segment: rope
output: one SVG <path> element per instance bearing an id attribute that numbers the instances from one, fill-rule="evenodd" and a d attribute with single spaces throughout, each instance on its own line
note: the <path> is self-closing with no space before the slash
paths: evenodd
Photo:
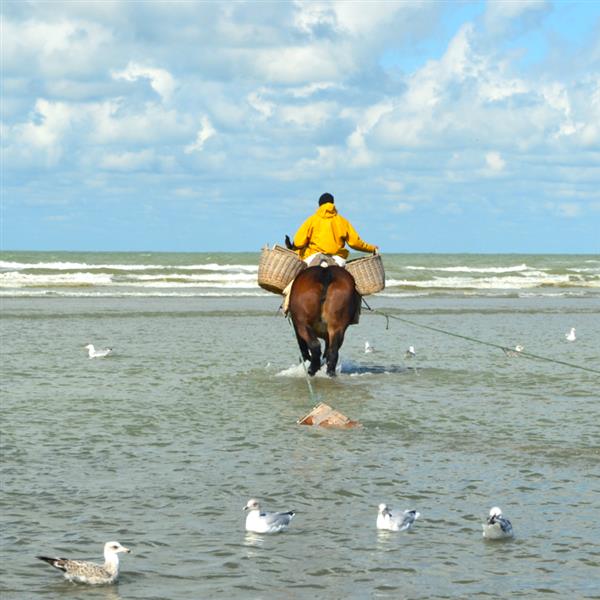
<path id="1" fill-rule="evenodd" d="M 363 298 L 364 305 L 369 311 L 375 314 L 386 318 L 386 330 L 389 329 L 389 320 L 392 319 L 406 323 L 412 326 L 429 330 L 473 342 L 483 345 L 500 349 L 506 352 L 515 351 L 512 349 L 501 345 L 448 331 L 438 328 L 417 323 L 395 315 L 390 315 L 378 310 L 372 309 Z M 598 374 L 600 374 L 600 370 L 595 369 L 559 360 L 538 355 L 523 351 L 519 351 L 518 355 L 526 358 L 539 360 L 553 363 Z"/>

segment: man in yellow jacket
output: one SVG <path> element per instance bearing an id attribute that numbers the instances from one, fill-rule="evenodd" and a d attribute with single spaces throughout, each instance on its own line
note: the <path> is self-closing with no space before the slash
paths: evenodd
<path id="1" fill-rule="evenodd" d="M 323 254 L 330 255 L 339 266 L 344 266 L 349 253 L 345 246 L 346 244 L 355 250 L 364 252 L 377 253 L 378 247 L 367 243 L 362 240 L 349 221 L 339 214 L 334 204 L 334 197 L 328 193 L 323 193 L 319 199 L 319 209 L 303 223 L 296 233 L 292 244 L 286 235 L 286 243 L 288 247 L 296 250 L 301 258 L 310 265 L 312 257 L 317 254 Z"/>

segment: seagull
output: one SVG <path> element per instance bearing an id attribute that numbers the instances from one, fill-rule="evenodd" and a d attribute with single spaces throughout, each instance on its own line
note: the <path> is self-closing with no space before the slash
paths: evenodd
<path id="1" fill-rule="evenodd" d="M 514 349 L 504 348 L 502 348 L 502 349 L 506 356 L 511 357 L 518 357 L 520 353 L 524 350 L 524 346 L 517 344 Z"/>
<path id="2" fill-rule="evenodd" d="M 364 350 L 365 353 L 372 353 L 375 349 L 373 346 L 372 347 L 368 341 L 365 341 Z"/>
<path id="3" fill-rule="evenodd" d="M 377 525 L 377 529 L 395 531 L 405 531 L 410 529 L 416 520 L 420 517 L 420 513 L 414 510 L 406 510 L 401 514 L 397 516 L 393 516 L 391 509 L 385 504 L 383 503 L 379 505 L 379 510 L 376 523 Z"/>
<path id="4" fill-rule="evenodd" d="M 489 516 L 486 523 L 482 524 L 484 538 L 493 540 L 502 539 L 513 538 L 513 530 L 511 522 L 507 518 L 502 515 L 502 510 L 498 507 L 492 507 L 489 512 Z"/>
<path id="5" fill-rule="evenodd" d="M 89 358 L 100 358 L 108 356 L 112 352 L 112 348 L 108 348 L 100 350 L 96 350 L 93 344 L 87 344 L 84 348 L 88 350 L 88 354 Z"/>
<path id="6" fill-rule="evenodd" d="M 414 346 L 410 345 L 405 354 L 405 358 L 408 359 L 414 358 L 416 356 L 416 352 L 414 348 Z"/>
<path id="7" fill-rule="evenodd" d="M 281 512 L 261 512 L 260 509 L 259 501 L 255 499 L 250 499 L 245 506 L 244 510 L 248 511 L 245 526 L 247 531 L 258 533 L 275 533 L 286 530 L 295 514 L 295 511 Z"/>
<path id="8" fill-rule="evenodd" d="M 103 565 L 81 560 L 73 560 L 62 558 L 55 558 L 43 556 L 35 557 L 48 563 L 54 567 L 62 571 L 65 578 L 72 582 L 92 584 L 109 584 L 114 582 L 118 578 L 119 570 L 119 562 L 118 553 L 123 552 L 130 553 L 130 549 L 123 547 L 119 542 L 111 541 L 104 544 L 104 555 L 105 561 Z"/>
<path id="9" fill-rule="evenodd" d="M 571 342 L 576 340 L 576 333 L 575 335 L 576 329 L 573 327 L 572 327 L 569 332 L 565 334 L 565 336 L 566 340 Z"/>

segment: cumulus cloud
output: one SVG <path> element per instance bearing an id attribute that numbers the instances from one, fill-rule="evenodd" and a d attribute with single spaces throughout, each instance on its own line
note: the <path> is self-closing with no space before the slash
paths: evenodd
<path id="1" fill-rule="evenodd" d="M 217 133 L 207 116 L 201 118 L 201 125 L 198 131 L 194 142 L 185 146 L 184 150 L 186 154 L 198 151 L 202 151 L 205 142 Z"/>
<path id="2" fill-rule="evenodd" d="M 127 81 L 134 82 L 140 79 L 148 79 L 153 90 L 161 97 L 163 101 L 168 102 L 172 97 L 175 87 L 175 82 L 173 77 L 167 70 L 148 66 L 144 66 L 134 62 L 130 62 L 125 69 L 118 71 L 114 71 L 111 76 L 115 79 L 123 79 Z"/>
<path id="3" fill-rule="evenodd" d="M 6 76 L 24 73 L 50 79 L 65 77 L 85 77 L 91 72 L 95 72 L 96 65 L 101 64 L 111 55 L 115 42 L 112 32 L 101 24 L 84 19 L 59 14 L 44 20 L 36 18 L 34 11 L 25 18 L 17 19 L 8 14 L 3 14 L 2 34 L 3 70 Z"/>
<path id="4" fill-rule="evenodd" d="M 99 164 L 100 168 L 108 170 L 125 171 L 132 171 L 148 169 L 153 166 L 155 159 L 155 153 L 151 150 L 144 150 L 139 152 L 109 153 L 103 156 Z"/>
<path id="5" fill-rule="evenodd" d="M 46 177 L 40 188 L 68 180 L 85 190 L 90 181 L 108 197 L 110 176 L 127 177 L 131 189 L 162 187 L 176 198 L 192 198 L 202 176 L 204 196 L 240 198 L 236 182 L 242 175 L 259 210 L 267 192 L 276 197 L 305 197 L 313 187 L 344 190 L 349 202 L 363 210 L 363 196 L 383 199 L 377 213 L 384 219 L 426 205 L 440 214 L 467 214 L 470 202 L 492 213 L 506 207 L 506 197 L 521 197 L 530 214 L 544 213 L 560 219 L 588 214 L 600 187 L 600 173 L 596 166 L 600 149 L 600 75 L 597 63 L 600 45 L 590 34 L 577 49 L 573 69 L 556 68 L 556 57 L 541 59 L 532 67 L 522 63 L 514 42 L 522 32 L 533 31 L 551 47 L 554 33 L 543 21 L 550 12 L 564 9 L 541 1 L 487 2 L 482 13 L 457 25 L 452 5 L 433 2 L 348 2 L 344 0 L 299 0 L 287 3 L 71 3 L 5 3 L 3 27 L 4 110 L 1 124 L 8 178 L 44 167 Z M 381 60 L 388 51 L 411 58 L 398 67 Z"/>
<path id="6" fill-rule="evenodd" d="M 247 100 L 250 106 L 260 114 L 264 118 L 268 118 L 274 113 L 275 103 L 264 98 L 264 94 L 268 91 L 263 88 L 261 90 L 257 90 L 252 92 L 247 95 Z"/>
<path id="7" fill-rule="evenodd" d="M 485 156 L 485 160 L 486 164 L 491 172 L 498 173 L 504 170 L 506 163 L 502 156 L 497 152 L 488 152 Z"/>
<path id="8" fill-rule="evenodd" d="M 512 31 L 520 32 L 526 30 L 539 23 L 543 17 L 551 11 L 551 3 L 545 0 L 520 0 L 516 1 L 494 0 L 488 0 L 484 16 L 484 21 L 488 34 L 498 35 L 505 34 Z"/>

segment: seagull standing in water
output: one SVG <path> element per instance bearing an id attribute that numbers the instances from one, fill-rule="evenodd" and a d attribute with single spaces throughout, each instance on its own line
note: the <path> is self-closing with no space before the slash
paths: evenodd
<path id="1" fill-rule="evenodd" d="M 565 334 L 565 337 L 567 341 L 571 342 L 576 340 L 576 329 L 573 327 L 572 327 L 569 332 Z"/>
<path id="2" fill-rule="evenodd" d="M 408 359 L 414 358 L 416 356 L 416 352 L 414 346 L 410 345 L 405 354 L 405 358 Z"/>
<path id="3" fill-rule="evenodd" d="M 502 515 L 502 510 L 498 507 L 492 507 L 489 512 L 489 516 L 486 523 L 482 524 L 484 538 L 492 540 L 513 538 L 513 530 L 511 522 L 507 518 Z"/>
<path id="4" fill-rule="evenodd" d="M 520 353 L 524 350 L 524 346 L 517 344 L 514 349 L 504 348 L 502 348 L 502 349 L 507 357 L 518 357 Z"/>
<path id="5" fill-rule="evenodd" d="M 247 531 L 258 533 L 275 533 L 286 530 L 295 514 L 295 511 L 281 512 L 261 512 L 259 501 L 255 499 L 250 499 L 243 509 L 248 512 L 245 525 Z"/>
<path id="6" fill-rule="evenodd" d="M 118 553 L 124 552 L 130 553 L 129 549 L 122 546 L 119 542 L 111 541 L 104 544 L 104 555 L 105 561 L 103 565 L 98 564 L 86 561 L 61 558 L 55 558 L 43 556 L 35 557 L 48 563 L 63 572 L 64 577 L 71 582 L 83 583 L 95 585 L 98 584 L 109 584 L 115 582 L 118 577 L 119 571 L 119 562 Z"/>
<path id="7" fill-rule="evenodd" d="M 381 530 L 400 531 L 405 531 L 410 529 L 416 520 L 420 517 L 420 513 L 414 510 L 405 510 L 400 515 L 396 516 L 393 515 L 391 509 L 385 504 L 383 503 L 378 506 L 379 510 L 376 523 L 377 529 Z"/>
<path id="8" fill-rule="evenodd" d="M 88 350 L 88 355 L 90 359 L 95 358 L 102 358 L 108 356 L 112 352 L 112 348 L 108 348 L 100 350 L 96 350 L 93 344 L 87 344 L 84 348 Z"/>
<path id="9" fill-rule="evenodd" d="M 365 341 L 364 350 L 365 353 L 370 353 L 374 352 L 375 348 L 373 346 L 372 347 L 368 341 Z"/>

